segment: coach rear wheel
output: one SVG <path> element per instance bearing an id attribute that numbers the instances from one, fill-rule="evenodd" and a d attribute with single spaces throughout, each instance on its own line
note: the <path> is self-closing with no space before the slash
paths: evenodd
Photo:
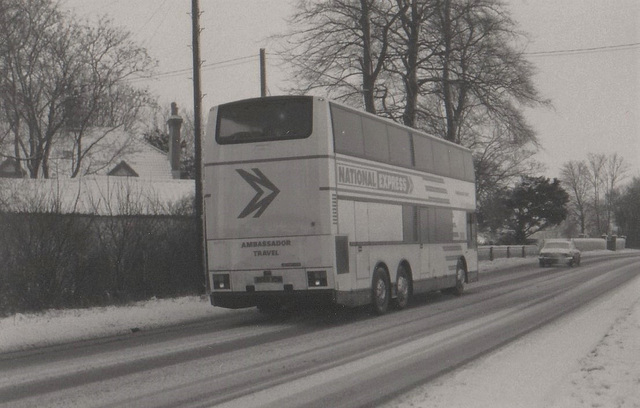
<path id="1" fill-rule="evenodd" d="M 404 267 L 401 266 L 398 270 L 396 282 L 396 295 L 395 304 L 398 309 L 402 309 L 406 308 L 409 302 L 411 294 L 411 282 L 408 274 Z"/>
<path id="2" fill-rule="evenodd" d="M 377 267 L 374 272 L 372 280 L 372 306 L 375 313 L 379 315 L 386 313 L 389 305 L 390 287 L 388 276 L 385 269 L 381 267 Z"/>

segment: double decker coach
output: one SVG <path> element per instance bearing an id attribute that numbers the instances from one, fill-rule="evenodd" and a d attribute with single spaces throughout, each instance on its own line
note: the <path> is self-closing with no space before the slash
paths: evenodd
<path id="1" fill-rule="evenodd" d="M 289 302 L 328 302 L 350 306 L 371 305 L 377 314 L 385 313 L 391 304 L 404 309 L 413 295 L 438 290 L 446 290 L 461 295 L 467 283 L 478 280 L 475 216 L 476 205 L 473 160 L 468 149 L 379 117 L 319 97 L 305 96 L 281 96 L 242 100 L 211 108 L 204 144 L 205 230 L 211 303 L 216 306 L 231 308 L 257 307 L 262 310 L 273 310 Z"/>

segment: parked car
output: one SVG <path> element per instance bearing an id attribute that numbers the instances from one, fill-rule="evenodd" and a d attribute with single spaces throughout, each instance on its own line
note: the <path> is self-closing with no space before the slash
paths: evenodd
<path id="1" fill-rule="evenodd" d="M 569 266 L 576 266 L 580 265 L 581 252 L 575 247 L 574 242 L 569 240 L 559 240 L 556 239 L 552 240 L 545 240 L 539 254 L 539 263 L 541 267 L 549 266 L 555 264 L 565 264 Z"/>

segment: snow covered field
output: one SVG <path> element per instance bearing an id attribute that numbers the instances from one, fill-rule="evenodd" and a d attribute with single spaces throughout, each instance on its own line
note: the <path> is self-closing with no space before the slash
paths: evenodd
<path id="1" fill-rule="evenodd" d="M 456 370 L 385 405 L 385 408 L 494 407 L 640 407 L 640 276 L 621 290 L 597 300 L 586 308 L 561 319 Z M 144 330 L 204 318 L 223 313 L 244 313 L 211 307 L 208 298 L 193 297 L 140 302 L 131 306 L 52 311 L 39 314 L 17 315 L 0 320 L 0 353 L 63 343 L 81 339 L 87 339 L 128 333 L 132 330 Z M 481 273 L 525 263 L 537 263 L 534 258 L 522 259 L 501 259 L 479 263 Z"/>

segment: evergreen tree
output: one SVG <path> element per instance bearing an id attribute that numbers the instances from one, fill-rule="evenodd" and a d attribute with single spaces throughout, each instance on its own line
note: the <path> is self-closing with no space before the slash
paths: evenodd
<path id="1" fill-rule="evenodd" d="M 560 181 L 554 178 L 552 182 L 549 178 L 524 176 L 521 181 L 512 191 L 510 196 L 506 201 L 506 208 L 510 209 L 510 213 L 506 223 L 508 227 L 514 231 L 515 241 L 520 244 L 525 244 L 527 239 L 534 233 L 559 224 L 566 219 L 568 213 L 567 206 L 569 195 L 560 185 Z"/>

